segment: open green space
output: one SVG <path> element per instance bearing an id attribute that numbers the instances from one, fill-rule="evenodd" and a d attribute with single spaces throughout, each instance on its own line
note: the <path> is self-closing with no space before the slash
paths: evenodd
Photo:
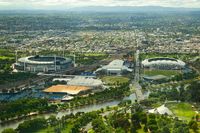
<path id="1" fill-rule="evenodd" d="M 102 78 L 102 81 L 106 83 L 107 84 L 119 84 L 128 83 L 130 79 L 126 77 L 116 76 L 106 76 Z"/>
<path id="2" fill-rule="evenodd" d="M 181 72 L 177 70 L 144 70 L 144 75 L 150 76 L 163 75 L 168 77 L 175 76 L 181 74 Z"/>
<path id="3" fill-rule="evenodd" d="M 187 103 L 169 103 L 171 104 L 167 104 L 167 108 L 168 106 L 170 110 L 178 117 L 183 120 L 185 120 L 190 121 L 193 116 L 195 116 L 196 113 L 195 112 L 193 109 L 191 104 Z"/>
<path id="4" fill-rule="evenodd" d="M 56 132 L 56 129 L 58 129 L 58 125 L 57 127 L 55 126 L 48 126 L 47 128 L 43 129 L 40 130 L 35 133 L 51 133 Z M 65 127 L 60 130 L 61 133 L 70 133 L 73 126 L 73 124 L 71 123 L 67 123 Z"/>
<path id="5" fill-rule="evenodd" d="M 107 56 L 107 54 L 103 53 L 86 53 L 83 55 L 88 56 Z"/>
<path id="6" fill-rule="evenodd" d="M 1 56 L 0 55 L 0 60 L 13 60 L 15 58 L 13 57 Z"/>
<path id="7" fill-rule="evenodd" d="M 193 59 L 199 55 L 197 54 L 193 54 L 187 53 L 189 54 L 181 53 L 176 54 L 178 53 L 170 53 L 172 54 L 168 53 L 141 53 L 140 56 L 140 60 L 142 60 L 150 58 L 165 57 L 179 59 L 185 61 L 189 61 L 187 60 Z"/>

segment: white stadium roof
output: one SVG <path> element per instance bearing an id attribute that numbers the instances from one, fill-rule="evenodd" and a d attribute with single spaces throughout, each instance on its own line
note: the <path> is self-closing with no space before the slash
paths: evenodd
<path id="1" fill-rule="evenodd" d="M 71 80 L 71 78 L 55 78 L 51 81 L 55 82 L 53 81 L 63 81 L 67 82 Z"/>
<path id="2" fill-rule="evenodd" d="M 39 57 L 33 56 L 29 56 L 27 57 L 23 57 L 18 59 L 19 62 L 27 63 L 34 64 L 44 64 L 48 65 L 56 63 L 55 62 L 55 60 L 60 60 L 61 58 L 65 60 L 66 61 L 61 61 L 64 62 L 70 62 L 71 60 L 72 59 L 62 57 L 54 56 L 56 57 L 52 56 L 37 56 Z M 42 58 L 40 59 L 44 58 L 42 59 L 49 58 L 53 58 L 50 60 L 34 60 L 34 58 Z"/>
<path id="3" fill-rule="evenodd" d="M 115 67 L 113 68 L 118 67 L 124 66 L 123 65 L 124 61 L 122 60 L 114 60 L 108 64 L 107 67 Z"/>
<path id="4" fill-rule="evenodd" d="M 168 65 L 169 66 L 173 66 L 184 67 L 186 65 L 184 61 L 183 63 L 183 61 L 171 58 L 162 57 L 160 58 L 156 58 L 146 59 L 143 61 L 142 62 L 143 66 L 146 67 L 152 67 L 156 65 L 163 66 Z"/>
<path id="5" fill-rule="evenodd" d="M 67 84 L 70 85 L 87 86 L 92 87 L 98 86 L 101 86 L 103 83 L 101 80 L 92 78 L 91 77 L 77 76 L 75 77 L 69 81 L 68 82 Z"/>
<path id="6" fill-rule="evenodd" d="M 122 60 L 116 59 L 118 60 L 114 60 L 107 65 L 103 66 L 103 67 L 96 70 L 96 72 L 99 71 L 103 70 L 114 71 L 120 71 L 125 70 L 131 72 L 132 72 L 132 69 L 131 69 L 124 65 L 124 61 Z"/>
<path id="7" fill-rule="evenodd" d="M 38 61 L 30 60 L 28 59 L 34 57 L 32 56 L 27 56 L 29 57 L 24 57 L 17 60 L 20 62 L 28 63 L 35 64 L 52 64 L 55 62 L 53 61 L 49 61 L 47 62 L 48 61 L 43 62 L 45 61 L 41 62 L 43 61 Z"/>

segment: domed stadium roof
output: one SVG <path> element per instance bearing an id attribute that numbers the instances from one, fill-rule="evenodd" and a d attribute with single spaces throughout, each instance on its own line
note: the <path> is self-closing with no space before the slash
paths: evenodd
<path id="1" fill-rule="evenodd" d="M 144 67 L 159 68 L 159 67 L 166 68 L 164 67 L 169 68 L 173 68 L 171 69 L 176 68 L 181 68 L 185 67 L 186 64 L 183 61 L 172 58 L 162 57 L 158 58 L 154 58 L 146 59 L 143 61 L 142 60 L 142 64 Z"/>
<path id="2" fill-rule="evenodd" d="M 29 57 L 24 57 L 19 59 L 18 61 L 21 62 L 33 64 L 54 64 L 56 60 L 57 61 L 64 62 L 68 63 L 66 62 L 71 62 L 71 59 L 69 58 L 58 57 L 54 56 L 56 57 L 52 56 L 27 56 Z"/>

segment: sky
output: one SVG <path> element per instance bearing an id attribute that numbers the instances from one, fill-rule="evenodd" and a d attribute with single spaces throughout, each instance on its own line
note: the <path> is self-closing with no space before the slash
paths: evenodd
<path id="1" fill-rule="evenodd" d="M 200 0 L 0 0 L 0 9 L 24 9 L 65 9 L 77 7 L 92 6 L 155 6 L 172 7 L 176 7 L 195 8 L 200 8 Z"/>

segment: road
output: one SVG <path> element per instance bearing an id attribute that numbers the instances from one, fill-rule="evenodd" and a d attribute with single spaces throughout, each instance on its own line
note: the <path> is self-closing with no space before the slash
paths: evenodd
<path id="1" fill-rule="evenodd" d="M 142 88 L 139 83 L 140 77 L 140 65 L 139 56 L 140 52 L 138 49 L 135 54 L 135 66 L 134 79 L 132 81 L 132 87 L 134 87 L 137 99 L 138 102 L 144 100 L 145 98 L 142 92 Z"/>
<path id="2" fill-rule="evenodd" d="M 72 78 L 76 76 L 81 76 L 79 75 L 72 75 L 58 74 L 54 74 L 56 73 L 51 74 L 39 73 L 38 75 L 42 76 L 46 76 L 57 77 L 68 77 Z M 81 77 L 88 77 L 95 78 L 97 76 L 84 76 L 84 75 Z"/>

